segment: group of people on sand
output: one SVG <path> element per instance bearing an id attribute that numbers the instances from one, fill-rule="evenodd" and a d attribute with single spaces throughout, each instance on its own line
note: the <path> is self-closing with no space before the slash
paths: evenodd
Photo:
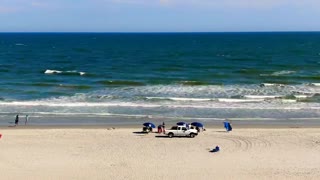
<path id="1" fill-rule="evenodd" d="M 17 114 L 15 118 L 15 125 L 16 127 L 19 123 L 19 115 Z M 29 115 L 25 115 L 25 124 L 26 126 L 29 120 Z"/>

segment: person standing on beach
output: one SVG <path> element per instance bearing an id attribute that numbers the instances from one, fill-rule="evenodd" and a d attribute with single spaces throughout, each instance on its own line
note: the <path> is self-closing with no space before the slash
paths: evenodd
<path id="1" fill-rule="evenodd" d="M 25 125 L 28 123 L 29 119 L 29 115 L 26 115 L 25 118 Z"/>
<path id="2" fill-rule="evenodd" d="M 16 115 L 15 122 L 16 127 L 17 126 L 19 122 L 19 115 Z"/>
<path id="3" fill-rule="evenodd" d="M 165 133 L 165 122 L 162 123 L 162 128 L 163 128 L 162 132 Z"/>

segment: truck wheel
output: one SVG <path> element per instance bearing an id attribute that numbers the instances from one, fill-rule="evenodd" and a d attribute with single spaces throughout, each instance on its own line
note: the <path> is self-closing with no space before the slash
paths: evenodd
<path id="1" fill-rule="evenodd" d="M 174 134 L 173 133 L 169 133 L 168 136 L 170 138 L 172 138 Z"/>
<path id="2" fill-rule="evenodd" d="M 190 135 L 191 138 L 194 138 L 195 136 L 194 132 L 193 134 L 192 132 Z"/>

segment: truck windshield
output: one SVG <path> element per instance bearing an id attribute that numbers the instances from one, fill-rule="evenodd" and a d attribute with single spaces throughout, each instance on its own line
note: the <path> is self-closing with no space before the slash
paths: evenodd
<path id="1" fill-rule="evenodd" d="M 176 126 L 174 126 L 170 129 L 173 130 L 177 130 L 179 128 Z"/>

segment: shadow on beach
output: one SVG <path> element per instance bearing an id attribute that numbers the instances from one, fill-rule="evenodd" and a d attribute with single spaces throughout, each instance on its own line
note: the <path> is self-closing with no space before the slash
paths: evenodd
<path id="1" fill-rule="evenodd" d="M 223 130 L 219 131 L 215 131 L 213 132 L 225 133 L 229 133 L 226 131 L 221 131 Z"/>
<path id="2" fill-rule="evenodd" d="M 154 137 L 159 138 L 170 138 L 171 139 L 169 136 L 163 135 L 158 135 Z M 191 138 L 188 136 L 173 136 L 175 137 L 171 137 L 174 138 Z"/>
<path id="3" fill-rule="evenodd" d="M 133 132 L 131 133 L 138 134 L 148 134 L 148 132 L 138 131 L 140 132 Z"/>

